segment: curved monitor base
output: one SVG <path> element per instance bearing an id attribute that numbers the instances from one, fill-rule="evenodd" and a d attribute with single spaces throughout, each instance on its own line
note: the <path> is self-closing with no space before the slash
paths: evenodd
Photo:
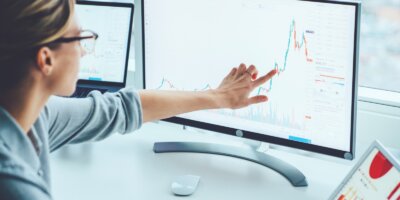
<path id="1" fill-rule="evenodd" d="M 300 171 L 291 164 L 287 163 L 282 160 L 270 155 L 249 149 L 243 148 L 220 144 L 203 143 L 195 142 L 157 142 L 154 144 L 153 151 L 156 153 L 181 152 L 185 152 L 204 153 L 222 155 L 234 157 L 238 158 L 243 159 L 257 163 L 269 168 L 279 173 L 289 180 L 290 183 L 295 187 L 303 187 L 308 185 L 306 178 L 301 171 Z"/>

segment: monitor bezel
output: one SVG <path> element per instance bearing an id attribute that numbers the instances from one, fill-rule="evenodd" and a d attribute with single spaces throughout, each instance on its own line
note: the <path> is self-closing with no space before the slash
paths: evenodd
<path id="1" fill-rule="evenodd" d="M 123 81 L 121 82 L 104 81 L 90 80 L 80 79 L 78 80 L 78 84 L 88 84 L 96 86 L 102 86 L 121 87 L 125 87 L 126 85 L 127 78 L 128 68 L 129 59 L 132 34 L 133 25 L 134 5 L 133 3 L 108 2 L 94 1 L 77 0 L 75 4 L 84 5 L 102 6 L 109 7 L 115 7 L 130 8 L 130 13 L 129 30 L 127 46 L 127 47 L 124 70 Z"/>
<path id="2" fill-rule="evenodd" d="M 287 139 L 244 130 L 240 130 L 224 126 L 178 117 L 174 117 L 163 119 L 163 121 L 194 127 L 217 132 L 229 135 L 236 136 L 268 143 L 275 144 L 308 151 L 328 155 L 349 160 L 353 160 L 355 157 L 355 146 L 356 124 L 357 101 L 358 69 L 359 45 L 359 38 L 361 10 L 361 2 L 355 2 L 331 1 L 319 0 L 298 0 L 298 1 L 321 2 L 319 3 L 337 4 L 354 6 L 355 12 L 354 48 L 353 63 L 352 104 L 351 119 L 350 150 L 346 151 L 312 144 L 308 144 Z M 146 81 L 145 38 L 145 11 L 144 7 L 145 5 L 144 0 L 140 0 L 142 4 L 141 8 L 142 14 L 142 38 L 143 84 L 143 88 L 146 89 Z"/>

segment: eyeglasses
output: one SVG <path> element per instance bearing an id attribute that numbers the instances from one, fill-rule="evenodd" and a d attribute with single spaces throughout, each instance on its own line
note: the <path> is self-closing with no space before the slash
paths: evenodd
<path id="1" fill-rule="evenodd" d="M 90 54 L 94 52 L 95 51 L 95 47 L 96 41 L 98 38 L 99 37 L 98 34 L 93 31 L 89 30 L 84 30 L 80 32 L 80 36 L 78 37 L 60 38 L 48 44 L 64 43 L 68 43 L 76 41 L 79 41 L 82 48 L 86 53 L 86 54 Z"/>

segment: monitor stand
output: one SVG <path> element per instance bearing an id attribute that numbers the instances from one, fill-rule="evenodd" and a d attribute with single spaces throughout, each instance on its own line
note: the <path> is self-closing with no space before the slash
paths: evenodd
<path id="1" fill-rule="evenodd" d="M 285 177 L 295 187 L 303 187 L 308 185 L 306 178 L 301 171 L 300 171 L 291 164 L 287 163 L 282 160 L 270 155 L 251 149 L 244 148 L 221 144 L 217 144 L 197 142 L 157 142 L 154 144 L 153 151 L 156 153 L 181 152 L 187 152 L 202 153 L 222 155 L 243 159 L 257 163 L 269 168 L 279 173 Z"/>

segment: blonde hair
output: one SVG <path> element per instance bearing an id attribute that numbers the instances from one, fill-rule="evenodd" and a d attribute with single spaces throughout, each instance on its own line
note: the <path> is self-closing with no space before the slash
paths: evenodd
<path id="1" fill-rule="evenodd" d="M 14 78 L 21 78 L 26 70 L 28 61 L 32 62 L 39 48 L 61 37 L 65 34 L 73 16 L 75 0 L 1 0 L 0 3 L 0 90 L 5 83 L 1 80 L 11 76 Z"/>

